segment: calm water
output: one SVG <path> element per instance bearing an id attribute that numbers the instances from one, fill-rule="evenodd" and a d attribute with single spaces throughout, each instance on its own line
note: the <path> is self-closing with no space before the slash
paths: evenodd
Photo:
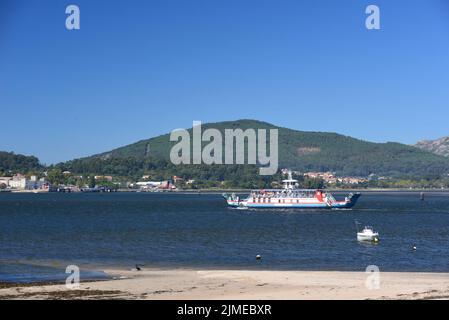
<path id="1" fill-rule="evenodd" d="M 367 265 L 375 264 L 385 271 L 449 271 L 449 194 L 428 194 L 425 201 L 420 201 L 417 193 L 363 194 L 355 208 L 344 211 L 312 210 L 239 210 L 227 208 L 220 195 L 119 193 L 114 194 L 0 194 L 0 280 L 31 280 L 63 277 L 66 265 L 73 264 L 92 267 L 116 266 L 131 267 L 138 262 L 149 266 L 253 268 L 279 269 L 350 270 L 363 270 Z M 380 233 L 381 240 L 378 245 L 360 244 L 356 241 L 355 218 L 363 224 L 373 225 Z M 261 261 L 255 261 L 255 254 L 263 255 Z M 411 246 L 415 244 L 419 250 L 412 252 Z"/>

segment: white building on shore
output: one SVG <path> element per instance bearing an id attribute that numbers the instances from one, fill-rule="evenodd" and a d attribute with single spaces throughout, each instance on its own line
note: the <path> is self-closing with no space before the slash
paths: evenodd
<path id="1" fill-rule="evenodd" d="M 32 176 L 28 179 L 25 175 L 18 174 L 11 177 L 0 177 L 0 185 L 4 184 L 8 189 L 21 190 L 29 190 L 44 189 L 48 187 L 47 181 L 43 178 L 38 179 L 38 176 Z"/>
<path id="2" fill-rule="evenodd" d="M 24 176 L 19 174 L 12 177 L 12 178 L 9 182 L 9 187 L 13 189 L 24 190 L 26 189 L 27 183 L 27 178 Z"/>

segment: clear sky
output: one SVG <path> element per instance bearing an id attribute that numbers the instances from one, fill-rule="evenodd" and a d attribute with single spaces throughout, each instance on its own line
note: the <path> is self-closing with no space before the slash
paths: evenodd
<path id="1" fill-rule="evenodd" d="M 298 0 L 159 0 L 133 1 L 69 0 L 0 0 L 0 150 L 36 155 L 46 164 L 101 152 L 179 128 L 191 127 L 193 119 L 206 122 L 246 118 L 257 119 L 300 130 L 336 132 L 371 141 L 395 141 L 407 143 L 449 135 L 449 0 L 302 1 Z M 69 31 L 65 29 L 65 7 L 76 3 L 81 9 L 81 30 Z M 365 7 L 370 4 L 379 5 L 381 12 L 381 30 L 366 30 L 365 25 Z"/>

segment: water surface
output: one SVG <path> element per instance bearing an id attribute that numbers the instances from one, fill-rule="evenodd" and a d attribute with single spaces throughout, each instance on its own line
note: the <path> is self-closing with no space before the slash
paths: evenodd
<path id="1" fill-rule="evenodd" d="M 133 267 L 136 263 L 159 267 L 240 268 L 309 270 L 363 270 L 372 263 L 385 271 L 430 271 L 449 272 L 449 195 L 444 193 L 427 194 L 425 201 L 420 201 L 419 193 L 364 193 L 353 210 L 273 210 L 269 209 L 239 210 L 228 208 L 220 195 L 209 194 L 125 193 L 101 194 L 20 194 L 0 193 L 0 280 L 47 278 L 55 274 L 64 274 L 66 265 L 75 264 L 94 269 L 106 266 Z M 380 232 L 381 241 L 377 245 L 357 243 L 354 219 L 373 226 Z M 261 261 L 254 260 L 257 254 L 263 255 Z M 410 250 L 414 244 L 419 250 Z"/>

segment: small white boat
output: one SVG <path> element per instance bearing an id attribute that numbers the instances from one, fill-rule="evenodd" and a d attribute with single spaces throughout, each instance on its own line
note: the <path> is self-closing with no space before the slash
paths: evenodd
<path id="1" fill-rule="evenodd" d="M 357 240 L 359 241 L 363 241 L 378 242 L 379 240 L 379 233 L 374 231 L 372 227 L 368 226 L 364 226 L 366 227 L 360 232 L 357 232 Z"/>

